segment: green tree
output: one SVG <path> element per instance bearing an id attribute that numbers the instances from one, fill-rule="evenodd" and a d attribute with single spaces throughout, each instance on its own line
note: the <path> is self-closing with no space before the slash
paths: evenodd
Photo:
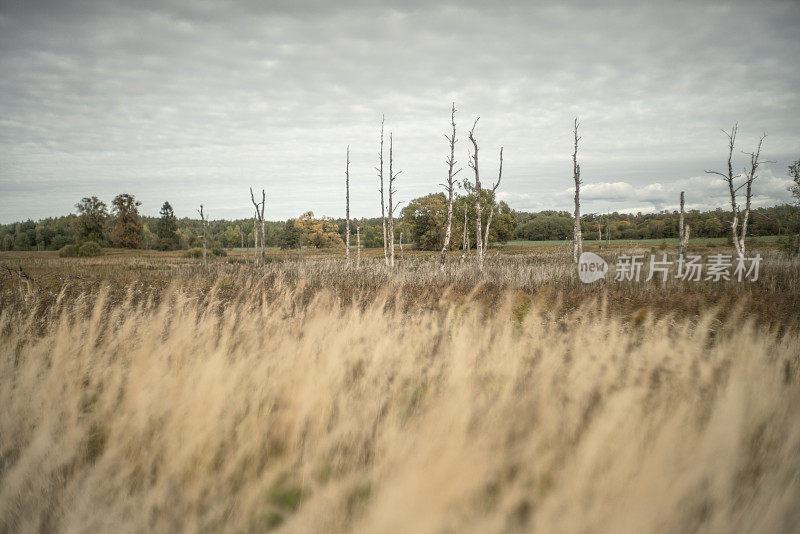
<path id="1" fill-rule="evenodd" d="M 159 213 L 160 217 L 157 226 L 157 233 L 159 240 L 159 247 L 163 250 L 170 250 L 179 247 L 179 237 L 177 233 L 177 221 L 172 207 L 168 201 L 164 201 Z"/>
<path id="2" fill-rule="evenodd" d="M 711 216 L 704 221 L 703 225 L 706 236 L 711 237 L 718 237 L 723 234 L 724 228 L 722 222 L 715 216 Z"/>
<path id="3" fill-rule="evenodd" d="M 516 218 L 513 211 L 506 202 L 500 200 L 495 207 L 495 211 L 494 216 L 490 230 L 490 241 L 505 243 L 513 238 L 516 228 Z"/>
<path id="4" fill-rule="evenodd" d="M 147 223 L 143 223 L 142 228 L 142 234 L 143 248 L 148 249 L 161 248 L 161 240 L 159 239 L 157 234 L 151 231 Z"/>
<path id="5" fill-rule="evenodd" d="M 138 210 L 141 202 L 135 200 L 134 196 L 130 194 L 121 194 L 116 196 L 112 202 L 112 211 L 116 218 L 114 228 L 111 235 L 112 243 L 116 246 L 124 248 L 141 248 L 142 244 L 142 239 L 143 225 Z"/>
<path id="6" fill-rule="evenodd" d="M 520 223 L 516 230 L 516 236 L 521 239 L 533 241 L 560 240 L 571 239 L 573 234 L 574 228 L 573 218 L 572 214 L 565 212 L 546 211 L 535 214 L 523 222 Z M 591 229 L 596 231 L 596 227 Z M 591 234 L 587 231 L 587 235 Z"/>
<path id="7" fill-rule="evenodd" d="M 436 250 L 441 248 L 443 244 L 445 231 L 444 227 L 447 213 L 447 199 L 443 193 L 435 193 L 412 200 L 401 212 L 401 218 L 406 227 L 410 229 L 410 238 L 421 250 Z"/>
<path id="8" fill-rule="evenodd" d="M 788 166 L 788 173 L 795 184 L 789 188 L 795 198 L 797 203 L 800 204 L 800 159 Z M 799 223 L 797 228 L 798 234 L 796 238 L 797 240 L 795 251 L 796 253 L 800 253 L 800 225 Z"/>
<path id="9" fill-rule="evenodd" d="M 84 197 L 80 202 L 75 205 L 78 211 L 78 216 L 75 222 L 75 226 L 76 241 L 79 243 L 90 241 L 101 243 L 106 242 L 105 232 L 105 228 L 108 217 L 107 205 L 95 196 L 91 197 Z"/>
<path id="10" fill-rule="evenodd" d="M 280 234 L 279 245 L 281 249 L 295 249 L 302 246 L 302 232 L 296 224 L 294 219 L 288 219 L 285 223 Z"/>
<path id="11" fill-rule="evenodd" d="M 377 248 L 382 247 L 383 241 L 383 236 L 381 224 L 364 224 L 361 228 L 360 232 L 361 234 L 361 243 L 363 248 Z"/>
<path id="12" fill-rule="evenodd" d="M 403 223 L 410 231 L 412 239 L 418 248 L 425 250 L 439 250 L 444 244 L 444 228 L 447 212 L 447 200 L 443 193 L 436 193 L 412 200 L 401 212 Z M 474 194 L 470 193 L 460 197 L 454 201 L 454 209 L 451 247 L 458 248 L 462 245 L 464 210 L 467 211 L 468 229 L 471 246 L 474 246 L 475 208 Z M 504 242 L 513 238 L 517 222 L 514 213 L 506 203 L 501 201 L 496 203 L 489 235 L 489 242 Z M 482 210 L 482 226 L 485 227 L 489 215 L 490 191 L 483 190 L 481 194 L 482 204 L 488 209 Z"/>

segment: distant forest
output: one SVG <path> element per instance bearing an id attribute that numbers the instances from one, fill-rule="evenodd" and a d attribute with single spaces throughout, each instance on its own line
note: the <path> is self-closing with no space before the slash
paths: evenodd
<path id="1" fill-rule="evenodd" d="M 202 221 L 198 218 L 176 218 L 169 203 L 165 202 L 158 217 L 139 215 L 139 203 L 130 195 L 118 195 L 109 210 L 105 203 L 95 197 L 84 198 L 76 205 L 78 213 L 60 217 L 23 221 L 0 226 L 0 251 L 58 250 L 67 245 L 95 242 L 104 247 L 115 247 L 169 250 L 193 248 L 202 245 Z M 573 216 L 567 211 L 545 211 L 534 213 L 516 211 L 499 201 L 491 229 L 490 242 L 500 243 L 516 240 L 571 240 L 573 228 Z M 601 228 L 604 239 L 665 239 L 678 237 L 678 211 L 663 211 L 654 213 L 583 215 L 581 223 L 585 241 L 596 239 Z M 296 248 L 303 246 L 319 248 L 343 246 L 345 219 L 317 218 L 308 211 L 294 219 L 266 222 L 265 238 L 267 247 Z M 406 205 L 395 225 L 395 238 L 420 249 L 433 250 L 442 247 L 447 204 L 444 194 L 436 193 L 415 199 Z M 748 235 L 755 236 L 796 234 L 800 225 L 800 208 L 791 204 L 755 209 L 751 214 Z M 254 242 L 254 219 L 208 220 L 207 236 L 209 248 L 253 247 Z M 729 235 L 730 212 L 718 209 L 706 212 L 690 211 L 686 215 L 692 237 L 724 237 Z M 360 228 L 361 247 L 382 247 L 382 218 L 351 219 L 351 244 L 355 245 L 357 227 Z M 464 195 L 455 200 L 453 222 L 453 248 L 461 248 L 465 207 L 468 227 L 474 229 L 474 196 Z"/>

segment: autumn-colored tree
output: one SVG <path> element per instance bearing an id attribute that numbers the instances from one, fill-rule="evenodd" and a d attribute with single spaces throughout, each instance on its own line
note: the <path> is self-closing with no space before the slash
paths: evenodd
<path id="1" fill-rule="evenodd" d="M 116 246 L 124 248 L 141 248 L 142 244 L 142 235 L 143 227 L 141 219 L 139 215 L 138 208 L 141 204 L 132 194 L 120 194 L 115 197 L 112 202 L 112 212 L 116 218 L 115 224 L 111 235 L 112 243 Z"/>
<path id="2" fill-rule="evenodd" d="M 334 220 L 329 218 L 315 219 L 313 212 L 310 211 L 305 213 L 299 218 L 295 220 L 295 225 L 299 228 L 302 233 L 302 239 L 303 245 L 310 246 L 317 248 L 343 247 L 344 243 L 338 230 L 338 226 Z"/>
<path id="3" fill-rule="evenodd" d="M 79 243 L 90 241 L 101 243 L 105 242 L 105 227 L 108 216 L 107 205 L 95 196 L 90 197 L 84 197 L 76 206 L 79 215 L 75 221 L 75 229 L 76 241 Z"/>

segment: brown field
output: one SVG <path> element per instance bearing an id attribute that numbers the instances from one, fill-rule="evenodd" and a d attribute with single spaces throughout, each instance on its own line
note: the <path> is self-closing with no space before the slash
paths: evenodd
<path id="1" fill-rule="evenodd" d="M 0 253 L 0 266 L 23 267 L 33 282 L 5 273 L 0 287 L 0 531 L 416 532 L 793 532 L 800 521 L 800 262 L 766 246 L 758 282 L 603 282 L 581 285 L 563 246 L 490 252 L 483 275 L 456 259 L 441 273 L 429 254 L 408 251 L 394 272 L 375 259 L 381 251 L 367 251 L 361 269 L 346 268 L 339 252 L 296 254 L 270 250 L 271 262 L 256 271 L 244 252 L 213 259 L 208 269 L 179 253 L 109 251 L 101 258 L 59 258 L 56 253 Z M 600 251 L 609 260 L 626 247 Z"/>

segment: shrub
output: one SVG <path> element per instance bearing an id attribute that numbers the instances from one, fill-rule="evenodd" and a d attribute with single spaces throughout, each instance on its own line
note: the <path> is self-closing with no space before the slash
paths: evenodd
<path id="1" fill-rule="evenodd" d="M 782 236 L 777 239 L 776 243 L 778 250 L 786 254 L 792 255 L 796 253 L 797 249 L 797 237 L 793 236 Z"/>
<path id="2" fill-rule="evenodd" d="M 66 236 L 62 235 L 56 235 L 52 240 L 49 247 L 48 245 L 48 250 L 60 250 L 64 247 L 72 244 L 72 239 Z"/>
<path id="3" fill-rule="evenodd" d="M 68 244 L 59 249 L 59 257 L 76 257 L 78 254 L 78 248 L 72 244 Z"/>
<path id="4" fill-rule="evenodd" d="M 88 241 L 83 243 L 78 250 L 77 255 L 81 257 L 94 257 L 101 256 L 103 253 L 102 248 L 96 242 Z"/>
<path id="5" fill-rule="evenodd" d="M 160 238 L 157 244 L 157 249 L 161 251 L 165 251 L 174 250 L 178 247 L 178 243 L 175 239 L 165 238 Z"/>
<path id="6" fill-rule="evenodd" d="M 225 257 L 227 256 L 227 252 L 223 249 L 219 247 L 214 247 L 211 251 L 211 252 L 214 256 L 221 257 Z"/>
<path id="7" fill-rule="evenodd" d="M 203 252 L 202 248 L 196 247 L 190 249 L 185 252 L 185 257 L 192 258 L 202 258 L 203 256 Z"/>

